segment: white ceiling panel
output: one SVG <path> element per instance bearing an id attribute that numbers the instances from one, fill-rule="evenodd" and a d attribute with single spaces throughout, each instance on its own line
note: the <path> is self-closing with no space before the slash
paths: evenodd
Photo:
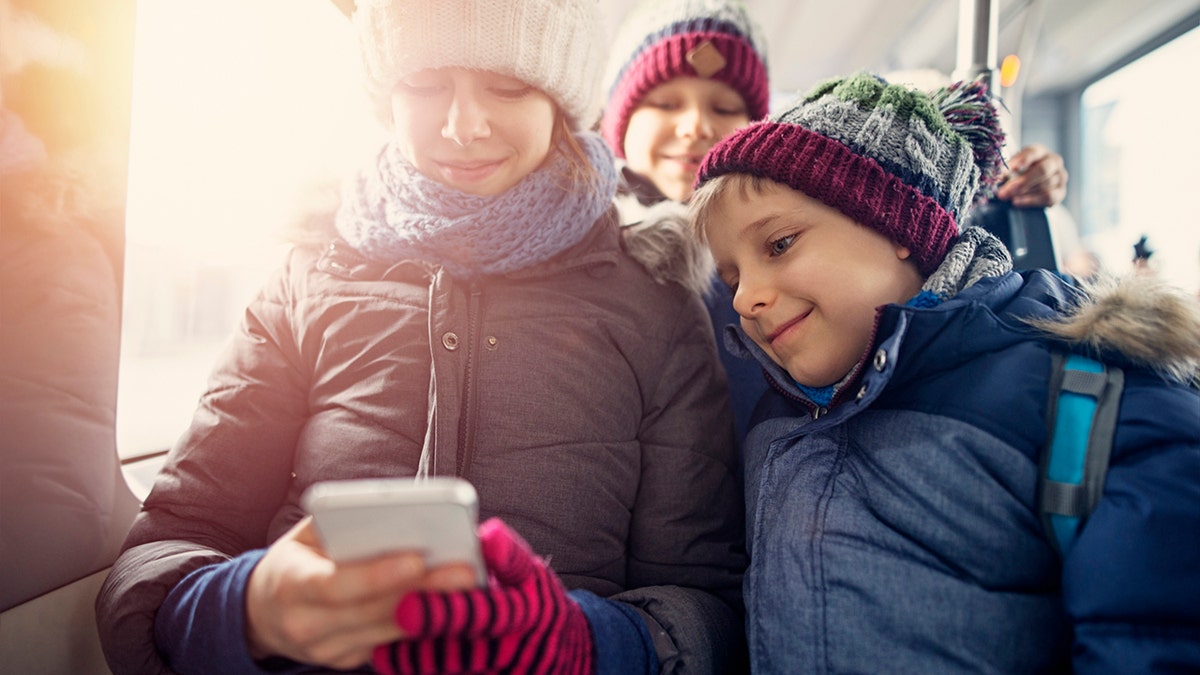
<path id="1" fill-rule="evenodd" d="M 955 0 L 746 0 L 747 6 L 766 32 L 773 89 L 778 92 L 803 91 L 817 81 L 862 68 L 880 72 L 933 68 L 949 74 L 955 67 L 959 2 Z M 1025 52 L 1032 55 L 1021 67 L 1026 95 L 1068 86 L 1124 57 L 1129 51 L 1200 10 L 1199 0 L 999 0 L 998 59 L 1021 48 L 1022 36 L 1027 34 Z M 601 0 L 611 32 L 636 0 Z M 1039 12 L 1044 19 L 1036 31 L 1030 18 Z"/>

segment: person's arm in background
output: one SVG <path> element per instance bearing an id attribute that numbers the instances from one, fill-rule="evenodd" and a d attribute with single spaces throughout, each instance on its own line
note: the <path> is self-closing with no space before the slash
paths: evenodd
<path id="1" fill-rule="evenodd" d="M 1089 278 L 1098 271 L 1099 265 L 1095 256 L 1085 245 L 1081 239 L 1078 224 L 1062 204 L 1065 198 L 1069 176 L 1062 157 L 1039 144 L 1032 144 L 1023 148 L 1007 162 L 1009 169 L 997 191 L 996 197 L 1019 207 L 1045 208 L 1052 228 L 1060 271 L 1077 278 Z"/>
<path id="2" fill-rule="evenodd" d="M 1009 172 L 1004 176 L 996 194 L 997 198 L 1007 201 L 1018 207 L 1049 207 L 1061 203 L 1065 197 L 1069 175 L 1065 167 L 1063 158 L 1040 144 L 1032 144 L 1024 147 L 1008 161 Z"/>

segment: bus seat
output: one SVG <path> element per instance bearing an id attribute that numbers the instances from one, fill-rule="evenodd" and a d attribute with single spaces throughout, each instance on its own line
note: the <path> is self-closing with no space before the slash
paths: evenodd
<path id="1" fill-rule="evenodd" d="M 1003 242 L 1012 255 L 1014 269 L 1045 269 L 1055 272 L 1060 272 L 1051 224 L 1045 208 L 1014 207 L 1009 202 L 993 199 L 972 210 L 967 225 L 983 227 Z"/>
<path id="2" fill-rule="evenodd" d="M 115 492 L 107 527 L 95 563 L 103 565 L 95 571 L 69 581 L 64 577 L 53 583 L 62 583 L 0 613 L 0 672 L 36 674 L 83 673 L 102 675 L 109 672 L 98 637 L 94 607 L 96 597 L 122 544 L 126 531 L 141 504 L 126 487 Z M 42 587 L 24 586 L 25 593 L 51 585 L 44 583 Z M 118 467 L 117 486 L 125 486 Z"/>
<path id="3" fill-rule="evenodd" d="M 126 482 L 118 457 L 115 428 L 120 329 L 120 264 L 106 240 L 119 230 L 120 220 L 79 217 L 81 213 L 57 213 L 40 205 L 32 211 L 9 211 L 9 199 L 20 186 L 6 177 L 4 227 L 0 236 L 0 376 L 0 664 L 0 673 L 106 672 L 94 619 L 94 596 L 117 555 L 140 504 Z"/>

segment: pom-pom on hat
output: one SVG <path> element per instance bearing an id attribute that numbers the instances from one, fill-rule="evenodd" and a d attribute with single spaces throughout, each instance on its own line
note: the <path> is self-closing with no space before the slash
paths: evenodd
<path id="1" fill-rule="evenodd" d="M 984 82 L 958 82 L 929 94 L 889 83 L 877 76 L 861 72 L 850 77 L 822 82 L 796 103 L 766 121 L 751 125 L 725 138 L 707 154 L 697 174 L 697 188 L 721 174 L 740 173 L 771 179 L 819 200 L 909 249 L 922 274 L 928 276 L 936 269 L 959 234 L 958 223 L 977 197 L 985 197 L 995 189 L 1003 162 L 1000 152 L 1003 140 L 996 108 Z"/>
<path id="2" fill-rule="evenodd" d="M 603 23 L 595 0 L 358 0 L 353 19 L 363 61 L 366 86 L 380 120 L 391 126 L 391 91 L 401 78 L 421 70 L 452 67 L 489 71 L 512 77 L 543 90 L 564 110 L 573 129 L 587 129 L 596 121 L 601 103 L 599 89 L 605 54 Z"/>
<path id="3" fill-rule="evenodd" d="M 617 34 L 604 80 L 607 86 L 607 104 L 601 123 L 602 135 L 618 157 L 624 157 L 623 143 L 630 116 L 647 93 L 658 85 L 681 76 L 708 78 L 729 85 L 741 95 L 747 106 L 750 118 L 756 120 L 766 116 L 769 109 L 769 92 L 765 43 L 757 26 L 751 20 L 744 6 L 735 0 L 648 0 L 633 9 L 627 16 Z"/>

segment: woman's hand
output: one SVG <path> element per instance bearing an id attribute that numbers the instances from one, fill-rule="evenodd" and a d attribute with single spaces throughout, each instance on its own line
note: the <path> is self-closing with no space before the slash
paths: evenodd
<path id="1" fill-rule="evenodd" d="M 310 518 L 305 518 L 271 546 L 251 575 L 247 587 L 246 634 L 251 656 L 257 660 L 278 655 L 295 661 L 341 669 L 355 668 L 369 661 L 374 647 L 403 637 L 393 617 L 399 598 L 416 589 L 444 590 L 469 587 L 473 580 L 467 567 L 454 565 L 427 572 L 419 553 L 396 553 L 361 562 L 336 564 L 323 554 Z"/>
<path id="2" fill-rule="evenodd" d="M 1065 198 L 1068 176 L 1062 157 L 1039 144 L 1032 144 L 1023 148 L 1012 158 L 1008 161 L 1009 170 L 996 194 L 999 199 L 1010 201 L 1015 207 L 1048 207 L 1059 203 Z"/>

